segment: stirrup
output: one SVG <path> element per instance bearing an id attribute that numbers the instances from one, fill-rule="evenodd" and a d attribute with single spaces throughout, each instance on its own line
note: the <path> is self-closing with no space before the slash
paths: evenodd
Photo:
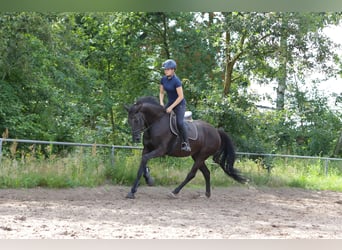
<path id="1" fill-rule="evenodd" d="M 181 150 L 190 152 L 191 150 L 191 149 L 188 143 L 187 142 L 183 142 L 181 145 Z"/>

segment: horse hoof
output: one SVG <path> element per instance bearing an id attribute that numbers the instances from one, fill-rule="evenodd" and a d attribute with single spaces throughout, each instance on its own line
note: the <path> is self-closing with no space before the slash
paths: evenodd
<path id="1" fill-rule="evenodd" d="M 207 198 L 210 198 L 211 194 L 210 192 L 206 192 L 205 194 Z"/>
<path id="2" fill-rule="evenodd" d="M 173 199 L 177 199 L 178 197 L 175 193 L 171 192 L 169 194 L 168 192 L 168 197 Z"/>
<path id="3" fill-rule="evenodd" d="M 134 193 L 130 192 L 129 192 L 126 197 L 126 198 L 131 199 L 135 199 L 135 197 Z"/>
<path id="4" fill-rule="evenodd" d="M 154 179 L 150 177 L 147 182 L 147 185 L 150 186 L 154 186 Z"/>

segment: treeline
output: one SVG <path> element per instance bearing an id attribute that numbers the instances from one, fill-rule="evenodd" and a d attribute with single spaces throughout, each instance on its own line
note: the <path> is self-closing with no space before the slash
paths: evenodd
<path id="1" fill-rule="evenodd" d="M 340 59 L 336 53 L 337 46 L 322 32 L 326 26 L 339 24 L 341 17 L 340 13 L 255 13 L 251 12 L 207 13 L 119 12 L 107 13 L 48 13 L 20 12 L 20 13 L 0 13 L 0 133 L 11 138 L 125 144 L 130 144 L 130 133 L 123 104 L 133 103 L 138 97 L 148 95 L 157 96 L 161 74 L 161 63 L 168 58 L 174 58 L 178 64 L 177 75 L 182 79 L 189 109 L 193 111 L 195 119 L 204 119 L 217 127 L 222 127 L 231 134 L 238 150 L 251 152 L 304 154 L 308 155 L 341 156 L 341 95 L 331 96 L 336 100 L 333 107 L 328 105 L 327 96 L 323 96 L 316 88 L 305 89 L 305 78 L 309 73 L 317 72 L 326 77 L 340 76 L 341 66 Z M 276 96 L 260 96 L 249 91 L 250 82 L 257 83 L 261 86 L 276 84 Z M 257 104 L 262 98 L 272 100 L 275 110 L 258 109 Z"/>

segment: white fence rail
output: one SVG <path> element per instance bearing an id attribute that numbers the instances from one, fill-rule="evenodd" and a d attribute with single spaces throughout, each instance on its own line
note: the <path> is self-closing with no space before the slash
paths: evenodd
<path id="1" fill-rule="evenodd" d="M 144 148 L 140 146 L 122 146 L 118 145 L 100 144 L 78 143 L 66 142 L 48 141 L 34 140 L 18 139 L 0 138 L 0 162 L 1 164 L 2 152 L 3 142 L 13 142 L 22 143 L 35 144 L 58 145 L 70 146 L 89 147 L 95 147 L 93 146 L 107 148 L 111 149 L 111 154 L 112 164 L 114 167 L 115 149 L 140 149 Z M 309 159 L 315 159 L 324 162 L 325 173 L 329 172 L 328 171 L 330 161 L 337 161 L 341 162 L 341 168 L 342 166 L 342 158 L 321 157 L 307 156 L 293 155 L 271 154 L 256 153 L 236 152 L 237 155 L 247 156 L 256 156 L 273 158 L 277 157 L 284 158 Z"/>
<path id="2" fill-rule="evenodd" d="M 54 145 L 69 146 L 90 147 L 92 147 L 97 146 L 95 147 L 109 148 L 111 149 L 111 153 L 112 165 L 114 166 L 115 149 L 117 148 L 130 149 L 142 149 L 142 147 L 126 146 L 113 145 L 105 144 L 99 144 L 93 143 L 95 144 L 83 143 L 62 142 L 52 141 L 33 140 L 21 139 L 16 139 L 0 138 L 0 162 L 1 164 L 3 142 L 15 142 L 19 143 L 36 144 Z"/>

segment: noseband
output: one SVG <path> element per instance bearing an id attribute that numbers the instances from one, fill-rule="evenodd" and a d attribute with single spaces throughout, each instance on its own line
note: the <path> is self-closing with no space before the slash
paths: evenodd
<path id="1" fill-rule="evenodd" d="M 138 112 L 138 113 L 134 115 L 134 119 L 136 119 L 140 122 L 138 123 L 143 125 L 142 126 L 137 128 L 131 132 L 134 134 L 135 133 L 142 133 L 149 129 L 150 127 L 151 126 L 146 126 L 147 123 L 145 118 L 144 115 L 140 112 Z"/>
<path id="2" fill-rule="evenodd" d="M 150 124 L 149 125 L 145 118 L 144 114 L 143 114 L 140 112 L 139 112 L 134 115 L 135 118 L 133 119 L 136 119 L 140 122 L 138 123 L 143 125 L 142 126 L 132 131 L 132 133 L 136 133 L 138 132 L 143 133 L 149 129 L 154 123 L 160 120 L 162 116 L 161 116 L 155 121 L 154 121 Z"/>

